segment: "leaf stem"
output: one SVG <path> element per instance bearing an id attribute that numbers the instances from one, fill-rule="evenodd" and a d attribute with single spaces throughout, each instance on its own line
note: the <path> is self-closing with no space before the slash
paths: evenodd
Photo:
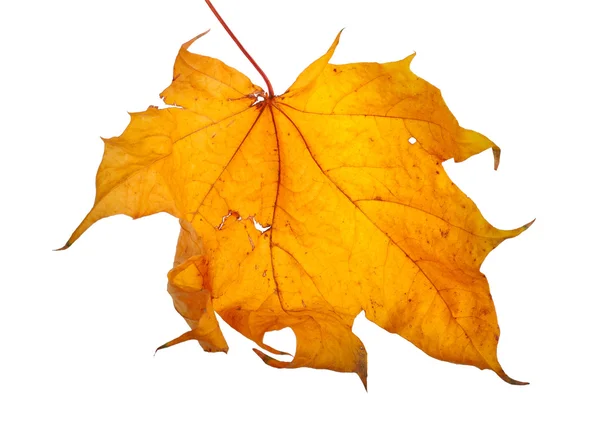
<path id="1" fill-rule="evenodd" d="M 212 4 L 210 0 L 205 0 L 208 6 L 217 19 L 227 32 L 242 52 L 258 72 L 262 77 L 267 85 L 269 98 L 275 96 L 272 85 L 270 81 L 264 72 L 261 68 L 243 46 L 220 15 Z"/>

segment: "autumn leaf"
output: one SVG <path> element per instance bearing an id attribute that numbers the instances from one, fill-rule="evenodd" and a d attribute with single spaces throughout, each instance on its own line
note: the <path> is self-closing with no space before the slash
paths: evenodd
<path id="1" fill-rule="evenodd" d="M 268 79 L 207 1 L 213 12 L 266 81 L 267 92 L 219 60 L 189 52 L 190 47 L 201 35 L 184 44 L 176 58 L 172 83 L 161 95 L 168 107 L 131 114 L 131 122 L 121 136 L 105 140 L 105 153 L 97 175 L 95 205 L 67 242 L 66 249 L 99 219 L 122 213 L 136 218 L 164 211 L 180 219 L 181 229 L 174 266 L 168 275 L 168 288 L 177 309 L 191 329 L 160 348 L 195 338 L 207 352 L 229 350 L 214 313 L 264 350 L 255 350 L 267 365 L 279 368 L 310 367 L 357 373 L 366 386 L 367 352 L 352 330 L 353 319 L 362 311 L 375 324 L 406 339 L 431 356 L 446 361 L 491 369 L 510 384 L 524 384 L 507 377 L 496 357 L 499 329 L 488 283 L 479 268 L 488 253 L 506 239 L 522 233 L 529 225 L 510 231 L 496 229 L 486 221 L 474 203 L 452 183 L 441 164 L 448 159 L 460 161 L 492 148 L 497 167 L 500 149 L 484 135 L 460 127 L 443 100 L 439 90 L 409 70 L 414 54 L 398 62 L 333 65 L 329 62 L 339 41 L 339 34 L 327 52 L 305 69 L 285 93 L 276 97 Z M 291 362 L 276 360 L 264 352 L 282 354 L 263 342 L 264 333 L 288 327 L 294 331 L 298 346 Z"/>

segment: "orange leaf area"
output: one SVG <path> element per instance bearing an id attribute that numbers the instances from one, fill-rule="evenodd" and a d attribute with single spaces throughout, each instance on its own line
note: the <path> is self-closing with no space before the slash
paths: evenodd
<path id="1" fill-rule="evenodd" d="M 489 225 L 476 206 L 448 177 L 441 163 L 451 158 L 460 162 L 491 147 L 498 165 L 499 148 L 483 135 L 461 128 L 443 101 L 439 90 L 410 71 L 411 56 L 393 63 L 329 64 L 339 40 L 339 34 L 329 51 L 310 65 L 283 95 L 272 97 L 242 74 L 218 60 L 188 52 L 196 38 L 183 45 L 175 62 L 173 83 L 160 95 L 172 107 L 131 114 L 131 122 L 121 136 L 105 140 L 105 153 L 97 175 L 97 194 L 94 206 L 64 247 L 68 247 L 98 219 L 122 213 L 136 218 L 164 211 L 180 219 L 181 229 L 174 267 L 168 274 L 169 290 L 176 308 L 191 330 L 161 348 L 195 338 L 206 351 L 228 351 L 215 314 L 269 353 L 282 353 L 263 343 L 264 333 L 288 327 L 294 331 L 298 346 L 291 362 L 280 361 L 256 349 L 266 364 L 279 368 L 311 367 L 358 373 L 366 387 L 367 353 L 360 339 L 351 331 L 355 317 L 364 310 L 367 318 L 386 330 L 403 337 L 434 358 L 494 370 L 504 381 L 520 385 L 503 371 L 496 356 L 499 328 L 488 284 L 479 267 L 488 253 L 504 240 L 522 233 L 529 225 L 508 232 Z"/>

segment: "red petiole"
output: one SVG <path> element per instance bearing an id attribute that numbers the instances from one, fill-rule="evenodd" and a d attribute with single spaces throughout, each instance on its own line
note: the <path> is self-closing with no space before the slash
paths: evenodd
<path id="1" fill-rule="evenodd" d="M 220 15 L 212 4 L 210 0 L 205 0 L 208 6 L 217 19 L 221 24 L 242 52 L 262 77 L 267 85 L 268 93 L 268 97 L 275 97 L 272 85 L 270 81 L 264 72 L 261 68 L 243 46 Z"/>

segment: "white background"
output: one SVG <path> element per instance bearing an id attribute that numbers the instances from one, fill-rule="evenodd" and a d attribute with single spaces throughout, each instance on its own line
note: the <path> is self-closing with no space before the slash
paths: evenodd
<path id="1" fill-rule="evenodd" d="M 435 361 L 404 340 L 359 317 L 354 327 L 369 352 L 369 393 L 365 392 L 356 375 L 310 370 L 273 370 L 254 355 L 251 343 L 222 323 L 230 348 L 229 355 L 204 353 L 196 343 L 186 343 L 153 355 L 155 347 L 187 330 L 164 289 L 178 234 L 178 221 L 163 214 L 135 221 L 117 216 L 97 223 L 68 251 L 55 253 L 93 204 L 95 173 L 104 149 L 100 137 L 119 136 L 129 121 L 127 113 L 160 104 L 159 93 L 170 83 L 173 62 L 180 44 L 210 27 L 212 31 L 191 50 L 218 57 L 247 74 L 256 84 L 264 84 L 201 0 L 76 2 L 54 1 L 3 2 L 0 11 L 1 84 L 0 231 L 2 287 L 0 294 L 0 436 L 5 438 L 304 437 L 448 437 L 598 437 L 598 266 L 599 110 L 598 25 L 594 2 L 431 1 L 213 0 L 216 6 L 270 78 L 278 94 L 283 92 L 306 65 L 326 51 L 339 29 L 346 27 L 334 63 L 396 60 L 417 51 L 412 70 L 439 87 L 461 125 L 484 133 L 503 148 L 500 169 L 494 173 L 490 150 L 461 164 L 447 163 L 448 172 L 497 228 L 515 228 L 537 217 L 532 229 L 494 250 L 482 267 L 490 282 L 502 331 L 498 356 L 509 376 L 532 383 L 524 388 L 507 385 L 491 372 Z M 293 349 L 293 337 L 288 333 L 268 339 L 276 348 Z"/>

